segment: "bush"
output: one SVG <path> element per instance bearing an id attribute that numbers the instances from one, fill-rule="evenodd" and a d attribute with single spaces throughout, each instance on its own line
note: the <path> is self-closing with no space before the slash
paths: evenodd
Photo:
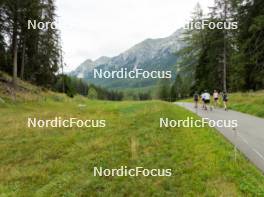
<path id="1" fill-rule="evenodd" d="M 88 93 L 88 98 L 91 99 L 97 99 L 98 97 L 98 95 L 96 89 L 92 87 L 90 87 Z"/>

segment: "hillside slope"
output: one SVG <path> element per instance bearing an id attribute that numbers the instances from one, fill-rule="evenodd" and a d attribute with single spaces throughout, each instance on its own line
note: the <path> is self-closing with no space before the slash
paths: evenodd
<path id="1" fill-rule="evenodd" d="M 14 89 L 12 82 L 12 77 L 5 73 L 0 71 L 0 103 L 4 104 L 6 102 L 24 102 L 41 100 L 45 98 L 46 97 L 55 96 L 53 97 L 60 96 L 64 97 L 64 95 L 63 94 L 55 93 L 44 88 L 38 87 L 27 82 L 23 81 L 18 78 L 17 81 L 17 87 Z"/>

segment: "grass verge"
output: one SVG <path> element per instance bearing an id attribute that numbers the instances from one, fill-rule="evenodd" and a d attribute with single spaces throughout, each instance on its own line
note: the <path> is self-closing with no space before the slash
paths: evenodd
<path id="1" fill-rule="evenodd" d="M 229 94 L 228 108 L 234 110 L 249 114 L 263 118 L 264 118 L 264 91 L 259 91 L 257 92 L 247 92 L 243 93 L 239 92 L 240 93 L 235 93 Z M 193 102 L 193 99 L 190 98 L 188 99 L 183 100 L 183 102 Z M 220 106 L 223 107 L 223 104 L 220 98 Z"/>

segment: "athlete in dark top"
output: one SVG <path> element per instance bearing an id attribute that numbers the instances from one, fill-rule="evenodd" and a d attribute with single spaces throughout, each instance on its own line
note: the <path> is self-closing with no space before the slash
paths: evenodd
<path id="1" fill-rule="evenodd" d="M 227 108 L 228 96 L 226 92 L 223 92 L 222 97 L 224 105 L 225 112 L 226 110 L 227 112 Z"/>
<path id="2" fill-rule="evenodd" d="M 195 108 L 197 108 L 198 107 L 199 95 L 196 91 L 194 95 Z"/>

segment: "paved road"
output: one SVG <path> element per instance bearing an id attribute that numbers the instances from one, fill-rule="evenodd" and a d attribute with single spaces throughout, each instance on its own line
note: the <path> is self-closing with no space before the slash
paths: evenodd
<path id="1" fill-rule="evenodd" d="M 189 103 L 177 102 L 176 104 L 185 108 L 197 114 L 201 117 L 205 118 L 209 118 L 211 120 L 237 120 L 239 124 L 235 132 L 232 128 L 215 128 L 220 132 L 242 152 L 247 156 L 249 160 L 253 162 L 258 168 L 264 172 L 264 119 L 242 113 L 230 110 L 227 112 L 222 109 L 215 109 L 212 111 L 206 111 L 202 110 L 200 106 L 199 106 L 198 110 L 194 108 L 194 103 Z"/>

